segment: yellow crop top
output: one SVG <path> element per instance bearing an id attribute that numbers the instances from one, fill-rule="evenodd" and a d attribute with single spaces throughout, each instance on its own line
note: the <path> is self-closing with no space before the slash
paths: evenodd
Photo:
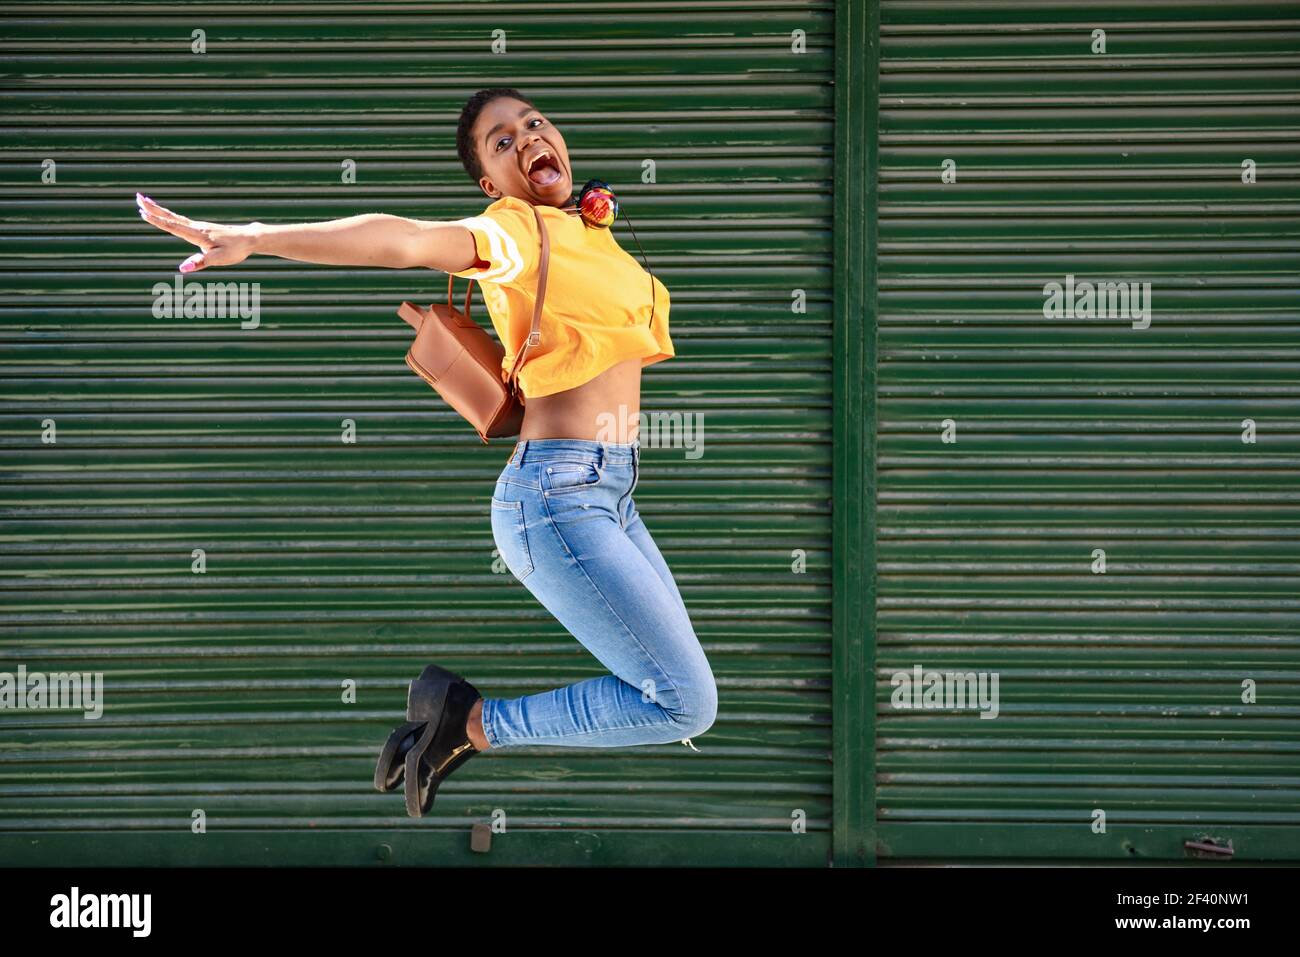
<path id="1" fill-rule="evenodd" d="M 665 286 L 654 276 L 653 328 L 651 275 L 619 245 L 609 229 L 589 227 L 578 216 L 547 205 L 538 207 L 551 241 L 547 285 L 540 326 L 540 343 L 529 348 L 517 379 L 524 398 L 547 396 L 582 385 L 621 361 L 640 357 L 642 367 L 676 356 L 669 332 L 670 297 Z M 477 280 L 494 327 L 505 350 L 503 369 L 508 373 L 531 328 L 541 251 L 541 239 L 530 203 L 508 195 L 493 202 L 482 214 L 452 222 L 472 231 L 480 262 L 453 275 Z"/>

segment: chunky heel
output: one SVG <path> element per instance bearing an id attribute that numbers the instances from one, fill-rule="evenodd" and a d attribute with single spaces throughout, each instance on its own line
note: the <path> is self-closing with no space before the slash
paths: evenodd
<path id="1" fill-rule="evenodd" d="M 445 700 L 445 688 L 463 680 L 460 676 L 434 664 L 425 667 L 418 678 L 412 681 L 408 687 L 408 695 L 406 716 L 408 721 L 427 721 L 436 716 L 430 713 L 439 700 Z"/>

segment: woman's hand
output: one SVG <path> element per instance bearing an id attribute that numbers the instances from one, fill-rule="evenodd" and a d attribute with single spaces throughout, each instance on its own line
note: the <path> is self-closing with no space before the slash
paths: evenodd
<path id="1" fill-rule="evenodd" d="M 243 226 L 230 226 L 202 221 L 194 221 L 161 206 L 138 192 L 136 196 L 142 218 L 153 225 L 199 247 L 200 251 L 179 264 L 179 272 L 186 273 L 214 266 L 229 266 L 238 264 L 254 253 L 256 230 L 262 224 L 254 223 Z"/>

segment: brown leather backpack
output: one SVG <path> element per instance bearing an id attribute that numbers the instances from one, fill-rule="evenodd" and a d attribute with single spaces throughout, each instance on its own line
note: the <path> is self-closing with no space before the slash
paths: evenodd
<path id="1" fill-rule="evenodd" d="M 529 347 L 540 343 L 540 326 L 549 260 L 549 235 L 536 206 L 532 207 L 542 239 L 537 292 L 530 332 L 508 373 L 501 369 L 505 349 L 469 316 L 474 279 L 469 280 L 462 311 L 456 310 L 452 302 L 455 277 L 449 273 L 447 305 L 433 304 L 426 310 L 404 300 L 396 312 L 418 333 L 405 356 L 406 364 L 472 425 L 486 444 L 489 437 L 518 436 L 524 415 L 524 400 L 516 381 Z"/>

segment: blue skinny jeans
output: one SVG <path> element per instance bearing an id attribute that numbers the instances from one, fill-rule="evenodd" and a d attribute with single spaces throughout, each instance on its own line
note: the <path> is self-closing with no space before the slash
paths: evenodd
<path id="1" fill-rule="evenodd" d="M 584 439 L 521 439 L 498 479 L 491 501 L 491 526 L 498 551 L 507 568 L 611 674 L 515 699 L 483 698 L 482 727 L 491 749 L 524 746 L 615 747 L 680 741 L 694 748 L 690 739 L 703 733 L 716 720 L 717 694 L 715 680 L 672 575 L 631 499 L 639 474 L 639 442 L 616 444 Z"/>

